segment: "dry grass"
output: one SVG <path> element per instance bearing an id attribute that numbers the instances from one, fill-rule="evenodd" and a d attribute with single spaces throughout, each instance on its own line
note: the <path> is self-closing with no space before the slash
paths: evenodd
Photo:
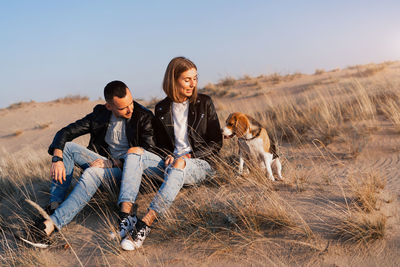
<path id="1" fill-rule="evenodd" d="M 268 75 L 267 81 L 269 81 L 273 83 L 273 84 L 277 84 L 281 82 L 283 80 L 281 75 L 277 73 L 275 73 L 271 74 L 269 77 Z"/>
<path id="2" fill-rule="evenodd" d="M 227 87 L 235 85 L 237 81 L 236 79 L 230 76 L 229 76 L 227 77 L 226 77 L 219 82 L 219 86 L 220 85 L 224 87 Z"/>
<path id="3" fill-rule="evenodd" d="M 334 233 L 340 240 L 346 243 L 352 243 L 358 245 L 367 245 L 372 242 L 383 239 L 385 237 L 387 226 L 387 218 L 388 217 L 377 211 L 381 208 L 377 205 L 381 198 L 381 193 L 387 183 L 382 177 L 382 176 L 374 172 L 365 172 L 351 175 L 348 180 L 350 189 L 349 194 L 355 201 L 348 203 L 346 199 L 347 207 L 335 206 L 333 212 L 338 219 L 336 223 L 333 224 Z"/>
<path id="4" fill-rule="evenodd" d="M 51 102 L 58 103 L 69 104 L 76 103 L 85 102 L 89 100 L 89 97 L 85 96 L 77 95 L 68 95 L 68 96 L 61 98 L 59 98 Z"/>
<path id="5" fill-rule="evenodd" d="M 38 129 L 40 130 L 44 129 L 49 128 L 52 123 L 53 122 L 44 122 L 46 123 L 41 123 L 36 125 L 34 128 L 34 129 Z"/>
<path id="6" fill-rule="evenodd" d="M 156 97 L 152 97 L 145 105 L 148 109 L 152 109 L 152 111 L 155 107 L 155 106 L 161 99 Z"/>
<path id="7" fill-rule="evenodd" d="M 281 140 L 300 143 L 305 142 L 309 142 L 316 139 L 325 144 L 329 144 L 337 136 L 341 135 L 343 131 L 354 130 L 355 134 L 359 133 L 368 125 L 366 122 L 362 128 L 357 122 L 373 119 L 376 114 L 376 105 L 373 103 L 372 98 L 362 85 L 356 82 L 352 82 L 348 88 L 337 88 L 333 91 L 329 92 L 325 92 L 317 89 L 311 94 L 293 97 L 284 97 L 283 101 L 279 103 L 273 103 L 266 99 L 263 113 L 259 109 L 256 114 L 251 114 L 255 111 L 248 112 L 262 122 L 269 129 L 275 130 L 272 134 Z M 341 97 L 345 94 L 346 98 Z"/>
<path id="8" fill-rule="evenodd" d="M 357 163 L 377 129 L 377 125 L 382 119 L 390 121 L 396 127 L 395 116 L 399 109 L 398 102 L 399 94 L 394 85 L 384 86 L 371 78 L 379 76 L 374 74 L 390 69 L 386 66 L 372 74 L 365 72 L 360 80 L 350 79 L 361 67 L 326 73 L 331 77 L 297 74 L 287 75 L 271 74 L 253 78 L 247 75 L 240 79 L 228 77 L 217 84 L 208 84 L 204 89 L 223 97 L 214 101 L 222 123 L 230 112 L 239 111 L 252 115 L 266 127 L 269 133 L 281 146 L 281 158 L 285 181 L 272 183 L 257 166 L 249 166 L 249 174 L 240 176 L 237 172 L 237 146 L 235 140 L 226 141 L 219 158 L 215 158 L 217 175 L 207 183 L 182 189 L 168 213 L 158 219 L 142 251 L 130 253 L 121 251 L 118 242 L 108 240 L 105 233 L 115 229 L 118 193 L 115 185 L 99 191 L 86 208 L 81 212 L 70 226 L 62 230 L 64 237 L 60 244 L 68 242 L 72 247 L 38 252 L 23 247 L 11 236 L 11 223 L 20 224 L 20 218 L 28 220 L 35 215 L 22 203 L 24 198 L 32 199 L 44 206 L 48 200 L 49 180 L 49 164 L 47 155 L 28 154 L 23 160 L 11 156 L 0 158 L 0 235 L 0 265 L 53 266 L 61 263 L 79 265 L 130 265 L 134 259 L 137 266 L 160 265 L 213 265 L 217 264 L 258 265 L 324 265 L 326 254 L 335 257 L 352 257 L 352 253 L 359 252 L 360 247 L 387 238 L 389 219 L 378 211 L 381 207 L 381 194 L 385 186 L 385 175 L 369 171 L 349 173 L 348 166 Z M 147 189 L 139 195 L 139 216 L 144 214 L 157 189 L 153 184 L 145 184 Z M 229 104 L 228 97 L 253 95 L 255 91 L 260 95 L 248 102 Z M 330 241 L 340 246 L 345 244 L 350 246 L 349 250 L 338 256 L 327 248 Z M 294 93 L 286 88 L 286 82 L 295 81 L 301 85 L 291 83 Z M 347 186 L 338 190 L 337 185 L 341 182 Z M 343 79 L 332 75 L 343 75 Z"/>
<path id="9" fill-rule="evenodd" d="M 368 173 L 364 174 L 360 174 L 349 177 L 349 182 L 351 190 L 355 198 L 355 202 L 360 208 L 366 212 L 371 212 L 377 209 L 377 205 L 379 197 L 379 194 L 386 184 L 386 182 L 379 174 L 375 173 Z"/>
<path id="10" fill-rule="evenodd" d="M 384 238 L 386 231 L 387 218 L 383 215 L 378 213 L 376 214 L 366 214 L 363 212 L 350 212 L 352 213 L 343 214 L 344 218 L 340 223 L 334 226 L 335 232 L 340 240 L 347 242 L 355 243 L 359 245 L 362 244 L 367 244 Z"/>
<path id="11" fill-rule="evenodd" d="M 19 129 L 17 130 L 16 130 L 10 135 L 14 136 L 18 136 L 22 135 L 24 131 Z"/>
<path id="12" fill-rule="evenodd" d="M 400 132 L 400 105 L 398 101 L 398 99 L 386 99 L 386 101 L 382 101 L 380 108 L 383 113 L 386 117 L 392 123 L 394 127 L 396 132 Z"/>
<path id="13" fill-rule="evenodd" d="M 37 102 L 34 101 L 32 100 L 28 102 L 18 102 L 10 105 L 5 109 L 11 109 L 9 110 L 16 109 L 17 109 L 29 106 Z"/>
<path id="14" fill-rule="evenodd" d="M 386 65 L 384 64 L 380 64 L 378 65 L 373 65 L 368 67 L 364 69 L 358 69 L 357 77 L 368 77 L 374 75 L 379 72 L 383 71 L 386 67 Z"/>

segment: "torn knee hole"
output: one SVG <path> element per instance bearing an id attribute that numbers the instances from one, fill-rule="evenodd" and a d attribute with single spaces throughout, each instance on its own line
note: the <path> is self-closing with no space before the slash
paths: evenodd
<path id="1" fill-rule="evenodd" d="M 184 159 L 180 158 L 178 159 L 174 162 L 173 167 L 177 169 L 184 169 L 186 165 L 186 163 Z"/>
<path id="2" fill-rule="evenodd" d="M 142 155 L 144 152 L 143 148 L 139 147 L 133 147 L 129 149 L 128 148 L 127 154 L 135 154 Z"/>

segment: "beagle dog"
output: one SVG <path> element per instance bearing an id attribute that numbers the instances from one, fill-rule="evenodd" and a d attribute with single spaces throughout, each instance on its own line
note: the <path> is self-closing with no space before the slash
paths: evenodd
<path id="1" fill-rule="evenodd" d="M 281 170 L 282 168 L 279 158 L 276 152 L 276 144 L 272 144 L 265 128 L 262 127 L 260 123 L 253 118 L 245 114 L 238 112 L 229 115 L 226 121 L 226 124 L 222 131 L 224 138 L 231 138 L 236 135 L 238 137 L 239 155 L 239 173 L 242 174 L 243 172 L 244 161 L 246 161 L 260 164 L 261 168 L 266 169 L 268 178 L 275 182 L 272 169 L 274 169 L 278 180 L 282 180 Z"/>

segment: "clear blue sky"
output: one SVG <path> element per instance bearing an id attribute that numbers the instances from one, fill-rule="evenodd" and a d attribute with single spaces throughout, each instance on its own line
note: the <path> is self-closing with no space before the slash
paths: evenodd
<path id="1" fill-rule="evenodd" d="M 251 76 L 276 72 L 284 74 L 295 72 L 312 73 L 318 68 L 329 69 L 357 64 L 400 59 L 400 0 L 330 1 L 243 1 L 228 0 L 200 1 L 55 1 L 4 1 L 0 5 L 0 108 L 21 101 L 48 101 L 71 94 L 78 94 L 95 99 L 101 97 L 106 82 L 117 79 L 126 82 L 135 96 L 140 98 L 163 97 L 161 83 L 166 66 L 173 57 L 183 55 L 193 60 L 198 67 L 200 86 L 216 81 L 229 75 L 238 78 L 246 74 Z"/>

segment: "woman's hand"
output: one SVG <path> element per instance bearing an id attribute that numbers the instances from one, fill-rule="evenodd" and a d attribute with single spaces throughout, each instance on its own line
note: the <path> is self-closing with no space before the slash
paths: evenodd
<path id="1" fill-rule="evenodd" d="M 111 160 L 98 159 L 94 160 L 94 161 L 90 163 L 90 167 L 108 168 L 112 168 L 113 166 L 113 161 Z"/>
<path id="2" fill-rule="evenodd" d="M 175 159 L 174 158 L 172 155 L 168 155 L 165 160 L 165 167 L 166 167 L 174 162 Z"/>

